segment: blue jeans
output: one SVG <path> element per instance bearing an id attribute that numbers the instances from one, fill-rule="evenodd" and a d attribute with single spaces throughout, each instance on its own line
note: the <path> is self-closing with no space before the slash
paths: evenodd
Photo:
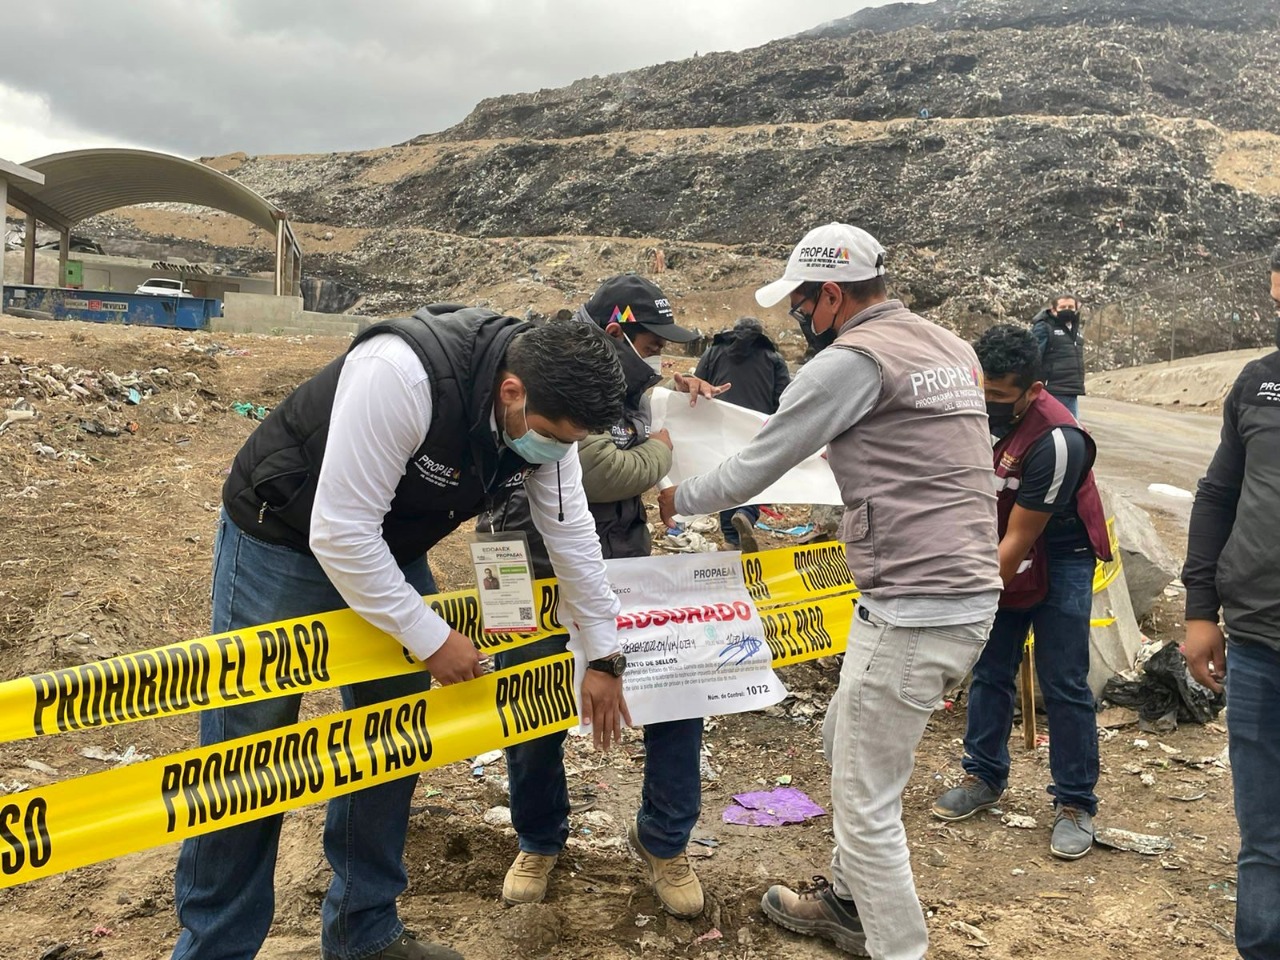
<path id="1" fill-rule="evenodd" d="M 396 899 L 408 883 L 402 861 L 410 802 L 418 779 L 415 775 L 332 799 L 327 805 L 324 848 L 334 874 L 322 908 L 322 949 L 325 960 L 355 960 L 377 953 L 400 937 L 404 929 L 396 911 Z M 173 960 L 251 960 L 264 942 L 274 914 L 274 875 L 282 816 L 276 815 L 183 841 L 175 879 L 175 902 L 182 929 L 172 955 Z M 222 514 L 214 552 L 212 629 L 215 634 L 267 622 L 344 608 L 346 604 L 313 557 L 287 547 L 258 541 L 243 532 Z M 202 712 L 199 739 L 202 746 L 254 734 L 297 722 L 301 694 Z M 431 681 L 425 671 L 341 687 L 343 707 L 349 709 L 426 691 Z M 424 556 L 402 568 L 408 581 L 422 593 L 435 593 L 435 585 Z"/>
<path id="2" fill-rule="evenodd" d="M 1232 642 L 1227 653 L 1227 723 L 1236 815 L 1242 840 L 1238 860 L 1238 896 L 1235 930 L 1237 948 L 1243 960 L 1273 960 L 1280 955 L 1280 818 L 1276 814 L 1276 799 L 1280 791 L 1280 739 L 1276 720 L 1280 694 L 1280 652 L 1260 644 Z"/>
<path id="3" fill-rule="evenodd" d="M 1053 395 L 1075 418 L 1079 419 L 1078 400 L 1078 396 L 1068 395 Z"/>
<path id="4" fill-rule="evenodd" d="M 1041 603 L 1028 610 L 999 610 L 987 643 L 974 668 L 968 707 L 963 768 L 998 791 L 1007 787 L 1010 764 L 1008 746 L 1016 697 L 1016 681 L 1029 628 L 1035 628 L 1035 666 L 1048 717 L 1050 765 L 1053 781 L 1049 789 L 1056 803 L 1096 814 L 1097 800 L 1094 791 L 1099 773 L 1098 741 L 1095 700 L 1088 684 L 1090 657 L 1090 626 L 1095 558 L 1088 552 L 1049 556 L 1049 593 Z"/>
<path id="5" fill-rule="evenodd" d="M 753 527 L 759 519 L 760 509 L 758 505 L 746 505 L 729 510 L 721 511 L 719 515 L 721 531 L 726 543 L 734 548 L 741 547 L 740 539 L 736 530 L 732 525 L 732 519 L 735 514 L 740 512 L 746 515 Z"/>
<path id="6" fill-rule="evenodd" d="M 641 804 L 636 823 L 641 844 L 653 857 L 672 858 L 685 850 L 700 813 L 702 718 L 645 725 L 643 733 L 646 750 Z M 562 731 L 506 748 L 512 822 L 522 851 L 543 855 L 559 855 L 568 837 L 570 804 L 563 761 L 566 732 Z M 567 637 L 555 636 L 497 655 L 494 661 L 500 670 L 565 651 Z"/>

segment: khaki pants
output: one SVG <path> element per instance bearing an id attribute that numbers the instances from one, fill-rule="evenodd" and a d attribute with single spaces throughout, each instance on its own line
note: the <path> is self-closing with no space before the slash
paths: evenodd
<path id="1" fill-rule="evenodd" d="M 931 714 L 947 690 L 959 683 L 973 667 L 987 638 L 993 620 L 955 626 L 893 627 L 859 607 L 849 639 L 838 688 L 828 710 L 823 728 L 825 753 L 832 766 L 833 823 L 836 842 L 832 864 L 832 885 L 839 896 L 855 901 L 873 960 L 922 960 L 928 945 L 927 930 L 911 872 L 907 839 L 902 820 L 902 795 L 913 769 L 916 749 Z"/>

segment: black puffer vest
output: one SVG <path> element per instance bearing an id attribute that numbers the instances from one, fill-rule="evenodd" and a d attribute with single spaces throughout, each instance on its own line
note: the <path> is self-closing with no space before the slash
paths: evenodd
<path id="1" fill-rule="evenodd" d="M 383 523 L 383 536 L 399 564 L 415 559 L 482 509 L 489 491 L 498 490 L 512 477 L 535 469 L 495 439 L 492 429 L 493 393 L 509 343 L 529 324 L 485 310 L 433 304 L 411 317 L 386 321 L 369 327 L 355 338 L 352 347 L 375 335 L 395 334 L 412 346 L 428 374 L 432 403 L 431 428 L 408 464 Z M 255 429 L 237 455 L 223 489 L 223 502 L 232 521 L 252 537 L 309 552 L 310 522 L 338 379 L 347 354 L 342 355 L 296 389 Z"/>
<path id="2" fill-rule="evenodd" d="M 1046 330 L 1048 342 L 1042 357 L 1043 377 L 1046 389 L 1055 396 L 1081 396 L 1085 394 L 1085 365 L 1083 336 L 1079 320 L 1069 327 L 1045 310 L 1035 317 L 1035 324 L 1043 324 Z"/>

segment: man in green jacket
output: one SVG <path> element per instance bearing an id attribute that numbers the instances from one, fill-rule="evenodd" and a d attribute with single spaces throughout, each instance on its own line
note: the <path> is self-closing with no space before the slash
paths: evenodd
<path id="1" fill-rule="evenodd" d="M 661 380 L 661 353 L 666 342 L 687 343 L 699 335 L 676 325 L 668 299 L 656 285 L 635 274 L 609 277 L 577 313 L 576 320 L 600 326 L 613 340 L 627 382 L 623 416 L 608 433 L 592 434 L 578 444 L 584 487 L 605 558 L 649 556 L 652 543 L 642 496 L 671 470 L 672 444 L 665 430 L 651 431 L 647 392 Z M 703 912 L 703 891 L 685 852 L 699 814 L 702 718 L 646 725 L 644 782 L 640 810 L 628 829 L 631 846 L 649 869 L 650 881 L 665 911 L 687 920 Z M 509 905 L 543 901 L 551 872 L 569 834 L 570 805 L 563 761 L 565 733 L 561 732 L 506 749 L 512 819 L 521 849 L 505 878 L 502 897 Z M 517 475 L 509 484 L 509 495 L 478 519 L 477 530 L 521 530 L 528 534 L 535 573 L 539 578 L 553 575 Z M 559 635 L 498 655 L 498 667 L 506 668 L 564 651 L 567 638 Z M 676 374 L 676 390 L 691 393 L 691 401 L 717 395 L 730 387 Z M 592 660 L 588 669 L 613 669 L 614 663 Z"/>

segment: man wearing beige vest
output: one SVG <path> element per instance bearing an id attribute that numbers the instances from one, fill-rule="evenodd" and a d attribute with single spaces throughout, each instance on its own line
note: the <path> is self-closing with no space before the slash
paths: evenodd
<path id="1" fill-rule="evenodd" d="M 928 945 L 926 925 L 913 882 L 900 798 L 914 766 L 914 752 L 932 711 L 977 661 L 994 617 L 1001 588 L 987 414 L 977 356 L 966 342 L 887 298 L 883 249 L 871 234 L 834 222 L 811 231 L 794 250 L 783 278 L 757 291 L 757 302 L 769 308 L 789 297 L 792 317 L 812 331 L 821 351 L 797 373 L 775 413 L 749 445 L 714 470 L 664 491 L 659 501 L 664 518 L 710 512 L 747 502 L 824 444 L 846 508 L 839 533 L 861 594 L 837 690 L 824 721 L 824 746 L 832 768 L 834 849 L 831 876 L 799 891 L 775 884 L 761 901 L 765 914 L 788 930 L 829 940 L 848 952 L 883 960 L 922 960 Z"/>

